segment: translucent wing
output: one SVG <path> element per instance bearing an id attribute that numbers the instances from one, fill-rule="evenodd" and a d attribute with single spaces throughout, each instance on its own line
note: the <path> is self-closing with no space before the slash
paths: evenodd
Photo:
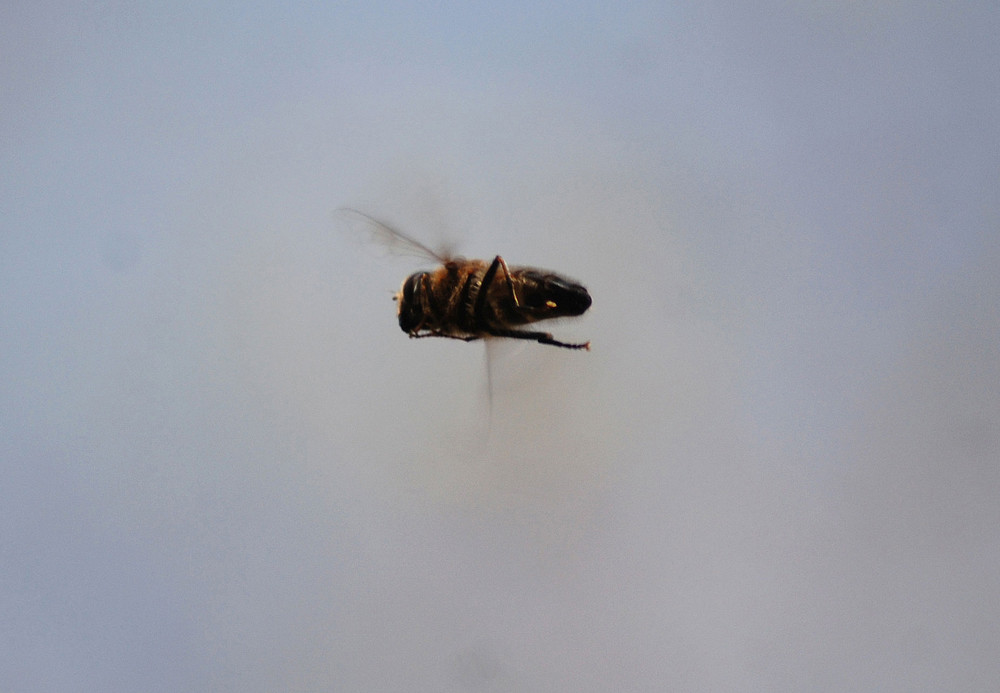
<path id="1" fill-rule="evenodd" d="M 338 208 L 336 213 L 341 216 L 350 218 L 363 225 L 369 233 L 372 241 L 394 254 L 432 259 L 439 263 L 444 264 L 451 258 L 449 254 L 435 251 L 400 231 L 377 219 L 365 213 L 352 208 Z"/>

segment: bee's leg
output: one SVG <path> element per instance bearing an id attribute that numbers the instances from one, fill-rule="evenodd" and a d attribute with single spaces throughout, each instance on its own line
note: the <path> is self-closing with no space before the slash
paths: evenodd
<path id="1" fill-rule="evenodd" d="M 535 341 L 539 343 L 577 350 L 590 350 L 590 342 L 575 344 L 566 343 L 555 340 L 551 333 L 516 330 L 504 330 L 496 329 L 489 332 L 491 336 L 507 338 L 521 339 Z"/>
<path id="2" fill-rule="evenodd" d="M 495 277 L 498 269 L 502 269 L 510 291 L 511 297 L 515 306 L 519 306 L 508 266 L 501 256 L 497 255 L 484 274 L 480 286 L 475 302 L 473 315 L 475 316 L 477 321 L 481 322 L 483 317 L 483 310 L 485 306 L 489 288 Z"/>
<path id="3" fill-rule="evenodd" d="M 520 305 L 516 295 L 510 272 L 505 260 L 501 256 L 497 255 L 493 263 L 499 263 L 500 267 L 503 271 L 510 293 L 511 298 L 515 307 L 519 307 Z"/>
<path id="4" fill-rule="evenodd" d="M 429 332 L 419 333 L 410 333 L 410 338 L 418 338 L 435 337 L 450 338 L 468 342 L 480 339 L 480 336 L 461 336 L 448 334 L 437 332 Z"/>

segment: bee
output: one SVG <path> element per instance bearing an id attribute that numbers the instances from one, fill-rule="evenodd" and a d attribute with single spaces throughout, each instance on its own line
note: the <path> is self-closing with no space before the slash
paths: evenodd
<path id="1" fill-rule="evenodd" d="M 402 251 L 427 257 L 441 263 L 435 270 L 415 272 L 405 279 L 395 297 L 399 327 L 412 338 L 439 337 L 470 341 L 487 338 L 505 338 L 526 340 L 569 349 L 590 349 L 590 342 L 568 343 L 556 340 L 549 332 L 517 329 L 522 326 L 553 318 L 580 316 L 591 306 L 592 301 L 586 287 L 553 272 L 529 267 L 510 267 L 499 254 L 490 262 L 440 254 L 384 223 L 360 211 L 342 207 L 345 212 L 361 217 L 385 243 Z"/>

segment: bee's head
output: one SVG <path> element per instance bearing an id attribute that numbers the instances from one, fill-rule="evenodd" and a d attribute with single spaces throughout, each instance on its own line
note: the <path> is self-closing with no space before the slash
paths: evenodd
<path id="1" fill-rule="evenodd" d="M 531 270 L 525 270 L 521 275 L 523 282 L 518 291 L 518 299 L 522 310 L 528 312 L 534 321 L 559 317 L 569 317 L 582 315 L 591 305 L 592 300 L 586 288 L 559 275 Z"/>
<path id="2" fill-rule="evenodd" d="M 412 334 L 418 330 L 424 319 L 418 295 L 421 279 L 425 273 L 419 272 L 408 277 L 403 283 L 399 292 L 393 297 L 397 304 L 397 310 L 399 325 L 403 331 Z"/>

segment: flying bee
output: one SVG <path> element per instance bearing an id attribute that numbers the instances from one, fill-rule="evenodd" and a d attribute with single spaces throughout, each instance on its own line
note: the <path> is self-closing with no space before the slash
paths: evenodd
<path id="1" fill-rule="evenodd" d="M 491 262 L 442 255 L 384 223 L 362 212 L 346 208 L 342 210 L 362 218 L 388 246 L 436 260 L 441 265 L 434 270 L 417 272 L 406 278 L 396 296 L 399 327 L 412 338 L 441 337 L 470 341 L 491 337 L 528 340 L 569 349 L 590 349 L 590 343 L 569 343 L 558 341 L 548 332 L 517 329 L 522 326 L 553 318 L 579 316 L 589 308 L 592 301 L 586 288 L 553 272 L 527 267 L 510 267 L 499 254 Z"/>

